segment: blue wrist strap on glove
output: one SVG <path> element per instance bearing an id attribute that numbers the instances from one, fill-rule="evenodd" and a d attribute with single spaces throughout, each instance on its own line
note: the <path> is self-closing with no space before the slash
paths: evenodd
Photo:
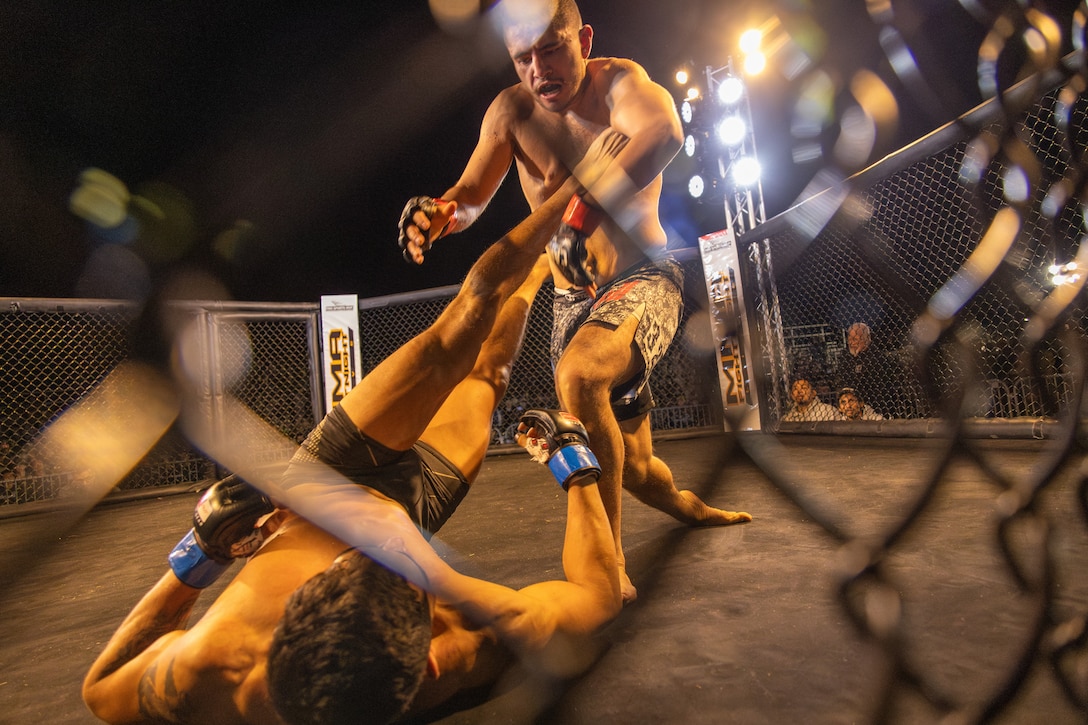
<path id="1" fill-rule="evenodd" d="M 229 568 L 230 563 L 222 564 L 209 557 L 200 547 L 196 539 L 194 530 L 191 530 L 181 539 L 168 556 L 169 565 L 180 581 L 193 588 L 202 589 L 211 585 Z"/>
<path id="2" fill-rule="evenodd" d="M 595 479 L 599 477 L 601 470 L 598 462 L 594 454 L 587 446 L 579 444 L 569 444 L 559 449 L 548 461 L 548 466 L 556 480 L 563 489 L 567 490 L 569 483 L 575 476 L 589 472 L 595 473 Z"/>

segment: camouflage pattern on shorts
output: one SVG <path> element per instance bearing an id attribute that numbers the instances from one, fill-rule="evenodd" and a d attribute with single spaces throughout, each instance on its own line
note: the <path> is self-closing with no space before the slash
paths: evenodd
<path id="1" fill-rule="evenodd" d="M 643 303 L 647 306 L 633 339 L 644 363 L 641 375 L 612 390 L 613 407 L 619 418 L 621 408 L 638 402 L 638 412 L 624 414 L 621 419 L 645 412 L 653 405 L 651 396 L 646 392 L 648 380 L 654 368 L 667 351 L 677 331 L 683 312 L 683 271 L 679 264 L 669 256 L 633 267 L 599 290 L 594 299 L 583 290 L 574 290 L 565 294 L 557 292 L 553 305 L 554 319 L 551 343 L 551 357 L 554 366 L 576 332 L 586 322 L 590 321 L 616 328 Z"/>

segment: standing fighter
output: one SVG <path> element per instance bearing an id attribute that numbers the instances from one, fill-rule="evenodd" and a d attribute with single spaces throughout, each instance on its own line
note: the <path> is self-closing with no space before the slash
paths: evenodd
<path id="1" fill-rule="evenodd" d="M 529 207 L 538 208 L 573 170 L 594 137 L 610 125 L 630 140 L 608 169 L 600 187 L 574 197 L 564 215 L 564 223 L 549 247 L 555 290 L 551 352 L 560 404 L 585 422 L 604 471 L 600 484 L 615 539 L 625 601 L 633 600 L 637 592 L 625 573 L 621 539 L 621 485 L 640 500 L 690 525 L 720 525 L 752 520 L 750 515 L 709 507 L 690 491 L 677 491 L 669 467 L 653 454 L 649 414 L 654 404 L 648 385 L 650 374 L 671 343 L 682 315 L 682 269 L 664 250 L 667 239 L 657 213 L 664 169 L 681 146 L 681 127 L 672 97 L 635 62 L 618 58 L 590 58 L 594 30 L 583 22 L 574 0 L 520 4 L 549 7 L 554 13 L 540 19 L 524 15 L 515 0 L 500 2 L 505 43 L 521 83 L 501 91 L 485 113 L 479 140 L 460 179 L 438 199 L 417 196 L 408 202 L 401 217 L 399 240 L 406 258 L 419 264 L 435 239 L 466 229 L 488 204 L 514 162 Z M 633 330 L 620 324 L 636 309 L 644 309 L 641 325 Z"/>
<path id="2" fill-rule="evenodd" d="M 580 422 L 557 412 L 529 411 L 518 440 L 548 466 L 569 494 L 563 556 L 565 580 L 540 583 L 518 591 L 456 573 L 436 553 L 425 538 L 448 518 L 477 474 L 489 443 L 491 415 L 505 388 L 536 290 L 549 274 L 542 250 L 579 182 L 572 178 L 548 201 L 482 254 L 437 322 L 378 364 L 314 430 L 289 464 L 281 486 L 262 484 L 270 498 L 233 476 L 212 486 L 197 505 L 193 528 L 169 555 L 170 569 L 128 615 L 91 668 L 83 684 L 83 698 L 97 717 L 112 723 L 321 723 L 392 720 L 411 708 L 433 707 L 465 687 L 477 686 L 495 677 L 511 655 L 533 659 L 564 638 L 588 637 L 622 608 L 613 543 L 596 482 L 599 471 Z M 253 555 L 192 628 L 185 627 L 199 593 L 227 569 L 233 558 Z M 623 138 L 609 132 L 590 154 L 615 154 Z M 269 514 L 278 525 L 265 540 Z"/>

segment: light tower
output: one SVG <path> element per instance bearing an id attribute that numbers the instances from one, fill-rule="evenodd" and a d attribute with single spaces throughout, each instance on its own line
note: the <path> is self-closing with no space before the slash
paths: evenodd
<path id="1" fill-rule="evenodd" d="M 693 199 L 716 200 L 720 193 L 723 203 L 726 222 L 738 238 L 767 219 L 762 192 L 761 167 L 757 153 L 748 84 L 745 79 L 762 71 L 766 61 L 760 47 L 762 35 L 758 29 L 740 35 L 743 73 L 738 72 L 731 55 L 722 67 L 705 66 L 705 90 L 691 85 L 679 107 L 685 134 L 684 153 L 695 161 L 695 170 L 689 180 L 688 190 Z M 677 81 L 683 84 L 690 80 L 690 72 L 677 72 Z"/>
<path id="2" fill-rule="evenodd" d="M 726 225 L 721 231 L 700 236 L 699 243 L 702 266 L 707 286 L 711 332 L 717 348 L 717 364 L 726 428 L 752 430 L 761 427 L 758 390 L 753 383 L 753 361 L 752 336 L 743 291 L 743 275 L 737 240 L 765 221 L 760 164 L 757 156 L 748 85 L 744 76 L 762 71 L 766 61 L 760 50 L 761 32 L 755 31 L 741 35 L 744 74 L 737 72 L 731 55 L 722 67 L 705 66 L 705 88 L 689 87 L 679 108 L 685 134 L 684 153 L 695 163 L 688 187 L 689 195 L 702 201 L 722 201 Z M 752 245 L 747 252 L 760 252 L 760 245 Z"/>

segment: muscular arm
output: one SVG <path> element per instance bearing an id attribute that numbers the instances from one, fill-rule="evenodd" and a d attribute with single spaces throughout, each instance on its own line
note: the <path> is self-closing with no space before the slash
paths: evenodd
<path id="1" fill-rule="evenodd" d="M 541 651 L 558 635 L 585 636 L 591 634 L 616 616 L 622 607 L 614 542 L 597 485 L 593 483 L 572 484 L 568 493 L 567 523 L 564 542 L 563 563 L 566 580 L 541 582 L 517 591 L 492 583 L 466 577 L 448 582 L 447 598 L 468 617 L 480 625 L 492 627 L 500 637 L 519 654 L 530 655 Z"/>
<path id="2" fill-rule="evenodd" d="M 166 722 L 179 705 L 182 698 L 173 680 L 173 661 L 160 657 L 182 633 L 201 590 L 184 585 L 172 572 L 167 572 L 127 616 L 90 669 L 83 683 L 82 693 L 85 703 L 97 717 L 111 723 L 138 723 L 157 718 Z"/>
<path id="3" fill-rule="evenodd" d="M 433 211 L 412 211 L 411 200 L 404 213 L 412 216 L 402 217 L 400 242 L 406 258 L 418 264 L 423 263 L 425 253 L 436 239 L 465 229 L 472 224 L 491 200 L 508 172 L 513 160 L 513 148 L 510 117 L 515 111 L 512 97 L 509 90 L 498 95 L 488 109 L 482 122 L 479 140 L 459 180 L 443 194 Z"/>
<path id="4" fill-rule="evenodd" d="M 610 126 L 628 138 L 628 144 L 616 158 L 602 177 L 589 188 L 591 199 L 611 211 L 621 204 L 633 193 L 644 188 L 657 178 L 676 155 L 682 144 L 682 127 L 671 95 L 662 87 L 651 80 L 642 67 L 631 61 L 616 59 L 621 69 L 613 78 L 605 97 L 610 109 Z"/>
<path id="5" fill-rule="evenodd" d="M 447 201 L 457 201 L 456 221 L 447 232 L 451 233 L 463 230 L 472 224 L 494 196 L 510 168 L 513 160 L 513 148 L 510 130 L 509 116 L 513 112 L 509 92 L 504 92 L 495 98 L 484 115 L 479 139 L 461 176 L 441 197 Z"/>

